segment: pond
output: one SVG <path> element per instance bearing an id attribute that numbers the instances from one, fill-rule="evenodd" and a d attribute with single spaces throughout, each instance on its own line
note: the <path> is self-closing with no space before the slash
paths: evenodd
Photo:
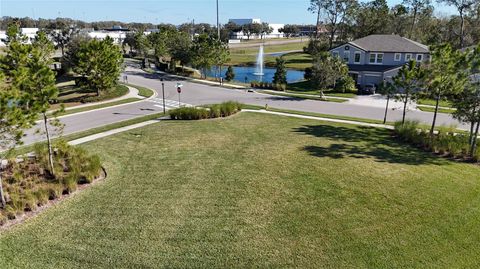
<path id="1" fill-rule="evenodd" d="M 262 76 L 254 75 L 256 68 L 252 66 L 253 67 L 246 67 L 234 66 L 233 69 L 234 69 L 235 77 L 234 81 L 240 82 L 247 83 L 254 81 L 265 82 L 271 83 L 273 80 L 274 74 L 276 70 L 275 68 L 264 68 L 264 75 Z M 288 69 L 287 72 L 287 82 L 290 83 L 300 81 L 304 79 L 304 71 Z M 211 77 L 215 77 L 215 68 L 214 68 L 207 72 L 207 76 Z M 227 67 L 222 68 L 222 77 L 225 77 L 225 72 L 226 74 Z"/>

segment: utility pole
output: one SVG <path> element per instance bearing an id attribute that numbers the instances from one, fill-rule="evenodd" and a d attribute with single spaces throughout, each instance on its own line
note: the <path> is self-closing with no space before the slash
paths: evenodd
<path id="1" fill-rule="evenodd" d="M 219 16 L 219 0 L 216 0 L 216 6 L 217 22 L 217 37 L 220 41 L 220 31 Z"/>

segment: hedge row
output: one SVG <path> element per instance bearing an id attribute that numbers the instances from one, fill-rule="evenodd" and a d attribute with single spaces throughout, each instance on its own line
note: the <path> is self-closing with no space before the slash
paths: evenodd
<path id="1" fill-rule="evenodd" d="M 470 158 L 477 162 L 480 161 L 480 150 L 478 149 L 472 154 L 470 154 L 470 147 L 469 136 L 465 134 L 457 133 L 455 129 L 446 127 L 440 128 L 438 132 L 432 138 L 428 130 L 422 129 L 418 121 L 405 121 L 405 123 L 399 122 L 395 123 L 394 130 L 397 136 L 404 141 L 412 144 L 425 150 L 455 158 L 470 159 Z"/>
<path id="2" fill-rule="evenodd" d="M 171 119 L 178 120 L 195 120 L 215 118 L 223 117 L 227 117 L 236 113 L 240 111 L 242 106 L 240 103 L 231 101 L 229 102 L 225 102 L 220 104 L 210 105 L 210 106 L 195 108 L 197 107 L 184 107 L 175 109 L 170 111 L 170 115 Z"/>
<path id="3" fill-rule="evenodd" d="M 287 85 L 285 84 L 278 84 L 263 82 L 258 82 L 254 81 L 250 83 L 252 88 L 263 89 L 269 89 L 281 91 L 285 91 L 287 89 Z"/>

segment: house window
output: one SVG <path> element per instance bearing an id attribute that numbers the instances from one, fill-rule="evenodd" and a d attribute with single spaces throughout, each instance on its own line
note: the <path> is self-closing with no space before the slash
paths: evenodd
<path id="1" fill-rule="evenodd" d="M 350 52 L 349 51 L 345 51 L 344 54 L 343 60 L 348 63 L 349 61 L 350 56 Z"/>
<path id="2" fill-rule="evenodd" d="M 417 54 L 417 59 L 416 57 L 417 61 L 418 62 L 422 62 L 423 58 L 423 54 Z"/>
<path id="3" fill-rule="evenodd" d="M 412 54 L 406 54 L 405 57 L 405 61 L 410 61 L 412 58 Z"/>
<path id="4" fill-rule="evenodd" d="M 383 53 L 371 53 L 370 56 L 369 62 L 372 64 L 382 64 L 383 62 Z"/>
<path id="5" fill-rule="evenodd" d="M 377 58 L 376 63 L 378 64 L 382 64 L 383 62 L 383 54 L 377 54 Z"/>
<path id="6" fill-rule="evenodd" d="M 361 60 L 361 53 L 359 52 L 355 52 L 354 57 L 354 63 L 359 64 Z"/>
<path id="7" fill-rule="evenodd" d="M 395 53 L 394 60 L 395 61 L 401 61 L 401 53 Z"/>

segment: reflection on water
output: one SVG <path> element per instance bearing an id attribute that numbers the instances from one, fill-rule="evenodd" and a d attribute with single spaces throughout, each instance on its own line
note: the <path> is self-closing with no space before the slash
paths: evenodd
<path id="1" fill-rule="evenodd" d="M 276 70 L 275 68 L 264 68 L 263 72 L 264 74 L 263 76 L 259 76 L 254 74 L 256 71 L 256 67 L 233 67 L 235 75 L 234 81 L 241 82 L 249 82 L 253 81 L 268 82 L 272 82 L 274 74 Z M 304 72 L 302 71 L 288 69 L 287 72 L 287 82 L 291 83 L 292 82 L 300 81 L 304 79 Z M 207 76 L 214 77 L 218 76 L 218 73 L 217 76 L 214 68 L 208 72 L 207 71 Z M 225 72 L 226 74 L 227 67 L 223 67 L 222 72 L 222 77 L 225 77 Z"/>

